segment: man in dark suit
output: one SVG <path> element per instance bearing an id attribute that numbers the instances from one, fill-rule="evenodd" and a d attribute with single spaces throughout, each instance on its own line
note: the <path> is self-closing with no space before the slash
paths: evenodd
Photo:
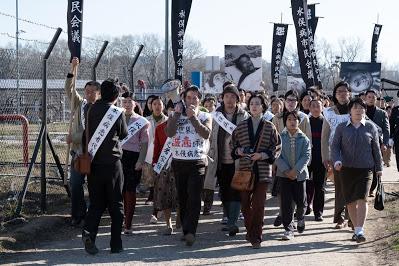
<path id="1" fill-rule="evenodd" d="M 367 107 L 366 113 L 367 117 L 375 123 L 382 131 L 382 140 L 380 141 L 382 153 L 386 151 L 389 144 L 390 129 L 388 115 L 385 111 L 376 106 L 377 100 L 377 96 L 376 91 L 372 90 L 367 90 L 365 94 Z M 373 177 L 373 181 L 370 190 L 369 196 L 373 196 L 373 192 L 377 185 L 377 177 L 374 171 Z"/>

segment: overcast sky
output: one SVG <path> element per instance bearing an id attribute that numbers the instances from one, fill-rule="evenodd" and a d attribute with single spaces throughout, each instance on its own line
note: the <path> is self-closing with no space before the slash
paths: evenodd
<path id="1" fill-rule="evenodd" d="M 257 44 L 262 45 L 264 59 L 270 62 L 273 25 L 268 22 L 280 22 L 280 17 L 282 12 L 284 23 L 292 23 L 292 18 L 289 0 L 193 0 L 193 3 L 186 33 L 201 42 L 208 55 L 224 56 L 224 44 Z M 338 45 L 338 40 L 344 38 L 360 38 L 363 43 L 362 60 L 370 61 L 371 38 L 373 29 L 379 13 L 379 23 L 383 24 L 378 47 L 378 61 L 388 65 L 399 64 L 399 52 L 398 48 L 399 34 L 399 0 L 319 0 L 316 9 L 316 15 L 324 18 L 320 19 L 316 33 L 316 39 L 324 38 L 333 45 Z M 89 36 L 102 35 L 119 36 L 131 34 L 154 33 L 163 38 L 165 23 L 165 0 L 84 0 L 84 17 L 83 36 Z M 19 0 L 19 17 L 56 27 L 67 28 L 66 18 L 67 0 Z M 52 30 L 20 22 L 20 29 L 26 32 L 21 34 L 21 38 L 34 39 L 49 42 L 54 34 Z M 8 33 L 15 36 L 15 20 L 0 14 L 0 33 Z M 15 0 L 0 0 L 0 11 L 6 13 L 15 15 Z M 289 26 L 287 44 L 296 47 L 295 30 L 293 25 Z M 0 47 L 4 47 L 7 43 L 16 41 L 0 34 Z"/>

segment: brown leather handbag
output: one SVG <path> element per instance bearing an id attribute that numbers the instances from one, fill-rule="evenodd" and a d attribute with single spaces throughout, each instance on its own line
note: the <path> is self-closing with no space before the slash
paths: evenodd
<path id="1" fill-rule="evenodd" d="M 74 169 L 78 172 L 84 175 L 88 175 L 90 174 L 91 166 L 91 156 L 88 152 L 89 134 L 89 122 L 88 118 L 91 107 L 90 105 L 89 111 L 88 109 L 86 120 L 87 124 L 85 131 L 86 135 L 85 142 L 85 148 L 83 153 L 76 156 L 73 161 L 74 165 Z"/>
<path id="2" fill-rule="evenodd" d="M 236 170 L 232 180 L 231 183 L 231 187 L 236 190 L 239 191 L 252 191 L 254 187 L 255 176 L 254 175 L 253 168 L 254 162 L 252 162 L 250 167 L 248 168 Z M 255 151 L 256 152 L 259 148 L 260 143 L 263 136 L 264 129 L 264 125 L 263 123 L 262 133 L 259 138 L 257 142 L 257 145 Z"/>

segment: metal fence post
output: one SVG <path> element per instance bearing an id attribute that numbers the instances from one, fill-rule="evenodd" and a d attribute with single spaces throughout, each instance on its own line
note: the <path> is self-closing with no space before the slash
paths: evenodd
<path id="1" fill-rule="evenodd" d="M 109 43 L 108 41 L 104 41 L 104 42 L 100 50 L 98 56 L 97 54 L 96 60 L 92 68 L 92 80 L 95 81 L 96 81 L 96 69 L 105 51 L 105 50 Z"/>
<path id="2" fill-rule="evenodd" d="M 138 51 L 136 52 L 135 57 L 134 57 L 131 65 L 130 66 L 129 72 L 130 76 L 130 87 L 132 92 L 134 92 L 134 80 L 133 69 L 142 51 L 144 47 L 145 46 L 141 44 L 139 47 Z"/>

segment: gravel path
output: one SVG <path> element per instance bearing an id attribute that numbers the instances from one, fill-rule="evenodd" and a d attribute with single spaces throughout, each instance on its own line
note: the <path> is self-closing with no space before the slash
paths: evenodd
<path id="1" fill-rule="evenodd" d="M 214 265 L 220 264 L 239 265 L 335 265 L 377 265 L 377 259 L 373 252 L 374 241 L 370 238 L 366 243 L 360 244 L 349 241 L 352 233 L 348 228 L 340 230 L 333 229 L 334 224 L 332 223 L 334 196 L 332 183 L 328 183 L 326 203 L 323 222 L 315 222 L 312 215 L 306 216 L 306 231 L 301 235 L 297 235 L 293 241 L 280 241 L 284 228 L 275 228 L 272 224 L 278 210 L 275 198 L 271 198 L 269 194 L 266 204 L 266 211 L 264 231 L 264 241 L 260 250 L 253 250 L 245 240 L 245 228 L 240 220 L 240 233 L 235 237 L 230 237 L 221 231 L 221 209 L 219 201 L 215 201 L 212 216 L 201 216 L 196 243 L 191 247 L 187 247 L 180 240 L 181 235 L 180 231 L 171 236 L 162 236 L 164 225 L 161 220 L 157 225 L 148 225 L 152 207 L 144 204 L 143 199 L 139 200 L 134 219 L 134 234 L 130 236 L 123 236 L 124 253 L 116 254 L 110 254 L 109 250 L 110 230 L 108 218 L 103 219 L 97 242 L 100 252 L 95 256 L 91 256 L 85 253 L 81 242 L 79 229 L 72 229 L 74 233 L 72 239 L 42 243 L 37 249 L 15 252 L 6 256 L 0 263 L 9 263 L 13 265 L 30 265 L 34 264 L 65 265 L 87 264 L 110 265 L 128 264 L 133 265 Z M 399 174 L 395 171 L 397 166 L 393 165 L 384 172 L 386 182 L 397 182 Z"/>

